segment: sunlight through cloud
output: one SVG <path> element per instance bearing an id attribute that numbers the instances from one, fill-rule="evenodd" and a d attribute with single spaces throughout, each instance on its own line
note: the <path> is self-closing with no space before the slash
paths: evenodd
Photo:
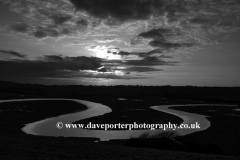
<path id="1" fill-rule="evenodd" d="M 117 53 L 119 51 L 111 46 L 107 47 L 109 46 L 102 46 L 96 45 L 98 46 L 89 46 L 88 45 L 87 50 L 94 52 L 95 56 L 99 58 L 107 59 L 111 60 L 116 59 L 121 59 L 121 56 L 113 53 Z M 109 52 L 110 51 L 112 52 Z"/>

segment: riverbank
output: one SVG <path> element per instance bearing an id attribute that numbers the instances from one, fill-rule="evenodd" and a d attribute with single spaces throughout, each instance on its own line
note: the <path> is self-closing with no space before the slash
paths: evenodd
<path id="1" fill-rule="evenodd" d="M 82 111 L 87 109 L 87 107 L 86 106 L 76 102 L 65 100 L 36 100 L 32 101 L 24 101 L 8 102 L 0 103 L 0 124 L 1 128 L 0 132 L 1 136 L 2 134 L 25 135 L 25 133 L 21 131 L 21 128 L 23 128 L 25 124 L 26 124 L 42 120 L 51 117 L 56 117 L 65 114 Z"/>
<path id="2" fill-rule="evenodd" d="M 239 153 L 240 147 L 240 128 L 239 130 L 240 122 L 240 113 L 234 109 L 239 108 L 239 106 L 215 106 L 211 105 L 213 106 L 204 106 L 200 107 L 194 106 L 185 106 L 173 107 L 171 108 L 176 110 L 183 111 L 187 111 L 193 113 L 201 114 L 209 116 L 210 117 L 206 117 L 210 122 L 211 123 L 211 127 L 206 130 L 192 134 L 186 135 L 178 138 L 179 141 L 186 141 L 192 143 L 196 143 L 201 144 L 205 143 L 213 144 L 223 149 L 226 154 L 231 155 L 236 155 L 240 156 L 240 151 Z"/>

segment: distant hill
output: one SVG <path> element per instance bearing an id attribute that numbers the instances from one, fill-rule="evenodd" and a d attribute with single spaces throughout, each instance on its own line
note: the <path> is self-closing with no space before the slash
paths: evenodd
<path id="1" fill-rule="evenodd" d="M 6 87 L 10 87 L 14 86 L 19 85 L 19 83 L 7 81 L 1 81 L 0 79 L 0 88 Z"/>

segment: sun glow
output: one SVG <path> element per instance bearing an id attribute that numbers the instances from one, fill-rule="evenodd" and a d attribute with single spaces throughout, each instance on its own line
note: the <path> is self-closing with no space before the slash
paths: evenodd
<path id="1" fill-rule="evenodd" d="M 116 59 L 121 59 L 121 56 L 116 54 L 110 53 L 113 52 L 116 50 L 117 53 L 117 50 L 111 47 L 101 46 L 89 46 L 91 47 L 86 48 L 90 51 L 94 52 L 94 56 L 98 57 L 99 58 L 107 59 L 111 60 Z M 112 50 L 111 51 L 111 52 L 108 51 Z"/>

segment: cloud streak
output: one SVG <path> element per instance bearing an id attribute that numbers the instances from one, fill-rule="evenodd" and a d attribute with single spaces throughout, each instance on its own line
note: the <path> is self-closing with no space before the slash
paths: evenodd
<path id="1" fill-rule="evenodd" d="M 19 53 L 15 51 L 9 50 L 0 50 L 0 53 L 7 55 L 8 55 L 20 58 L 26 58 L 26 55 Z"/>
<path id="2" fill-rule="evenodd" d="M 39 57 L 35 60 L 16 60 L 0 61 L 0 72 L 1 76 L 6 77 L 16 76 L 17 77 L 25 77 L 48 78 L 74 78 L 78 77 L 87 78 L 93 77 L 92 78 L 118 79 L 128 79 L 145 78 L 139 75 L 137 76 L 130 73 L 140 73 L 158 71 L 162 70 L 150 67 L 142 67 L 145 61 L 134 62 L 130 61 L 126 62 L 118 61 L 117 65 L 110 65 L 112 64 L 116 64 L 116 61 L 108 61 L 108 67 L 102 67 L 105 60 L 95 57 L 87 57 L 83 56 L 77 57 L 66 57 L 59 55 L 47 55 Z M 124 65 L 129 65 L 125 68 Z M 128 66 L 132 64 L 134 66 Z"/>
<path id="3" fill-rule="evenodd" d="M 35 77 L 61 77 L 72 76 L 79 72 L 81 70 L 95 70 L 101 66 L 101 59 L 100 59 L 93 57 L 71 57 L 51 56 L 52 55 L 48 56 L 41 57 L 37 60 L 21 60 L 1 61 L 0 64 L 0 68 L 1 68 L 0 72 L 2 76 L 10 76 L 16 75 L 14 76 Z"/>
<path id="4" fill-rule="evenodd" d="M 123 63 L 123 64 L 135 66 L 160 66 L 165 65 L 174 66 L 178 64 L 178 62 L 172 61 L 165 61 L 161 59 L 160 59 L 157 57 L 145 57 L 145 58 L 138 60 L 128 60 L 124 62 Z"/>

